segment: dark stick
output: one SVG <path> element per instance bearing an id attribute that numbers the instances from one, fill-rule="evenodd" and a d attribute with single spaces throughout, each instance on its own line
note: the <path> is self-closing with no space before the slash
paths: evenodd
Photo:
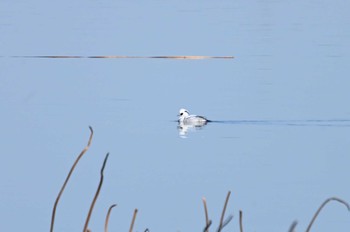
<path id="1" fill-rule="evenodd" d="M 105 223 L 105 227 L 104 231 L 107 232 L 108 232 L 108 224 L 110 215 L 112 210 L 116 205 L 117 204 L 114 204 L 110 206 L 106 217 Z"/>
<path id="2" fill-rule="evenodd" d="M 107 153 L 104 160 L 100 173 L 100 181 L 96 192 L 90 207 L 90 209 L 88 213 L 84 227 L 83 232 L 86 232 L 88 228 L 88 226 L 93 209 L 97 199 L 102 186 L 104 177 L 103 174 L 104 170 L 109 154 L 110 153 Z"/>
<path id="3" fill-rule="evenodd" d="M 241 221 L 243 221 L 242 217 L 243 219 L 243 214 L 241 210 L 239 212 L 239 220 L 240 228 L 240 232 L 243 232 L 243 222 Z"/>
<path id="4" fill-rule="evenodd" d="M 206 226 L 203 231 L 204 232 L 208 232 L 209 227 L 211 226 L 212 222 L 210 219 L 208 223 Z"/>
<path id="5" fill-rule="evenodd" d="M 136 214 L 137 216 L 138 209 L 135 209 L 134 212 L 132 220 L 130 227 L 129 232 L 132 232 L 134 224 L 136 219 Z"/>
<path id="6" fill-rule="evenodd" d="M 306 230 L 306 232 L 309 232 L 312 226 L 318 215 L 323 208 L 328 202 L 333 201 L 331 200 L 337 201 L 341 203 L 347 207 L 348 211 L 350 211 L 350 205 L 345 201 L 341 199 L 334 197 L 330 198 L 329 198 L 324 201 L 318 209 L 314 215 L 311 221 Z"/>
<path id="7" fill-rule="evenodd" d="M 290 227 L 288 231 L 289 232 L 294 232 L 297 225 L 297 221 L 294 221 Z"/>
<path id="8" fill-rule="evenodd" d="M 91 126 L 89 126 L 90 132 L 90 138 L 89 138 L 87 146 L 83 149 L 75 161 L 69 172 L 63 185 L 55 201 L 52 213 L 51 224 L 50 228 L 50 232 L 53 232 L 55 218 L 56 210 L 58 203 L 63 192 L 70 178 L 70 177 L 74 170 L 77 164 L 81 158 L 89 148 L 90 147 L 93 136 L 93 130 Z"/>
<path id="9" fill-rule="evenodd" d="M 206 224 L 206 228 L 205 226 L 206 230 L 205 231 L 209 232 L 209 225 L 208 227 L 209 223 L 208 211 L 207 206 L 206 199 L 204 196 L 202 199 L 204 207 L 205 214 Z"/>
<path id="10" fill-rule="evenodd" d="M 225 219 L 221 227 L 221 231 L 233 218 L 233 215 L 229 215 L 228 218 Z"/>
<path id="11" fill-rule="evenodd" d="M 224 218 L 227 206 L 231 192 L 232 191 L 229 191 L 226 198 L 224 206 L 221 217 L 219 228 L 218 227 L 218 232 L 220 232 L 223 227 Z"/>

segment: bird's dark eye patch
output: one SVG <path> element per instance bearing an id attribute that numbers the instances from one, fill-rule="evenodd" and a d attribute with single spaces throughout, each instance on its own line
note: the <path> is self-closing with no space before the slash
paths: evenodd
<path id="1" fill-rule="evenodd" d="M 181 117 L 183 114 L 184 113 L 180 113 Z"/>

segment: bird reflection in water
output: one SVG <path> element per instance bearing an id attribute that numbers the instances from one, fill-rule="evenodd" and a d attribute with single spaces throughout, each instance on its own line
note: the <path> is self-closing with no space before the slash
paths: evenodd
<path id="1" fill-rule="evenodd" d="M 194 115 L 190 115 L 187 109 L 181 108 L 183 109 L 180 109 L 178 117 L 178 128 L 180 137 L 186 138 L 187 133 L 192 130 L 197 130 L 203 128 L 210 120 L 202 116 Z"/>

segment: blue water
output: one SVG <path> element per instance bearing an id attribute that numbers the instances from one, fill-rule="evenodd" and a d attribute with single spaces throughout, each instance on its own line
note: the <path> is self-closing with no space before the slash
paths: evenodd
<path id="1" fill-rule="evenodd" d="M 304 231 L 317 208 L 326 198 L 334 196 L 350 201 L 349 175 L 350 123 L 349 93 L 350 27 L 349 2 L 343 1 L 304 2 L 266 1 L 196 1 L 131 3 L 118 1 L 61 1 L 56 3 L 41 1 L 4 1 L 0 3 L 0 85 L 1 125 L 0 137 L 2 154 L 0 168 L 0 231 L 49 231 L 53 203 L 64 179 L 76 157 L 86 145 L 89 135 L 89 125 L 95 132 L 91 147 L 79 163 L 63 195 L 56 214 L 55 231 L 81 231 L 100 177 L 100 170 L 105 154 L 111 152 L 105 170 L 104 183 L 89 226 L 94 231 L 102 230 L 108 207 L 116 202 L 110 220 L 109 231 L 128 231 L 135 207 L 139 210 L 133 231 L 202 231 L 205 225 L 202 197 L 206 197 L 213 231 L 217 228 L 227 192 L 232 191 L 226 215 L 234 215 L 233 220 L 225 227 L 225 231 L 238 231 L 238 211 L 242 210 L 245 231 L 287 231 L 294 220 L 298 220 L 297 231 Z M 332 202 L 324 208 L 311 231 L 348 231 L 350 227 L 350 214 L 343 205 Z M 102 55 L 146 56 L 183 55 L 234 56 L 234 59 L 179 60 L 165 59 L 58 59 L 21 57 L 47 55 L 97 56 Z M 191 128 L 181 137 L 176 120 L 178 110 L 184 107 L 196 114 L 205 116 L 214 121 L 201 128 Z"/>
<path id="2" fill-rule="evenodd" d="M 269 126 L 272 125 L 282 125 L 287 126 L 285 125 L 294 126 L 323 126 L 336 127 L 334 126 L 345 127 L 350 126 L 350 120 L 344 119 L 339 119 L 319 120 L 315 120 L 317 119 L 311 120 L 312 119 L 308 120 L 220 120 L 212 120 L 209 122 L 213 123 L 232 124 L 263 125 Z"/>

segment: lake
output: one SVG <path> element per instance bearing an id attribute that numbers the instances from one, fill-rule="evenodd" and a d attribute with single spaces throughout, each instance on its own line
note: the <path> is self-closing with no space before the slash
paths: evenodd
<path id="1" fill-rule="evenodd" d="M 0 135 L 2 158 L 0 173 L 0 231 L 49 231 L 52 209 L 56 197 L 71 166 L 88 141 L 91 126 L 94 131 L 91 147 L 80 160 L 62 196 L 56 212 L 55 231 L 81 231 L 100 179 L 100 171 L 106 152 L 110 153 L 104 172 L 104 182 L 89 225 L 92 231 L 103 231 L 105 217 L 109 206 L 115 203 L 109 222 L 110 231 L 128 231 L 135 208 L 139 209 L 133 231 L 203 231 L 205 220 L 202 198 L 206 197 L 212 231 L 217 229 L 227 193 L 232 191 L 225 216 L 234 215 L 232 220 L 223 231 L 239 231 L 239 209 L 243 212 L 244 231 L 288 231 L 293 221 L 298 220 L 296 231 L 303 231 L 322 202 L 330 197 L 338 197 L 350 203 L 349 175 L 350 125 L 349 91 L 350 35 L 350 3 L 346 1 L 230 1 L 218 1 L 136 2 L 114 1 L 63 1 L 57 2 L 35 1 L 4 1 L 0 3 L 0 98 L 2 123 Z M 350 227 L 350 215 L 344 206 L 332 201 L 321 212 L 310 231 L 348 231 Z M 191 113 L 202 115 L 213 121 L 201 128 L 178 129 L 177 116 L 180 108 L 187 108 Z M 142 58 L 92 59 L 87 56 L 234 56 L 234 59 L 164 59 Z M 81 56 L 84 58 L 39 58 L 34 56 Z"/>

